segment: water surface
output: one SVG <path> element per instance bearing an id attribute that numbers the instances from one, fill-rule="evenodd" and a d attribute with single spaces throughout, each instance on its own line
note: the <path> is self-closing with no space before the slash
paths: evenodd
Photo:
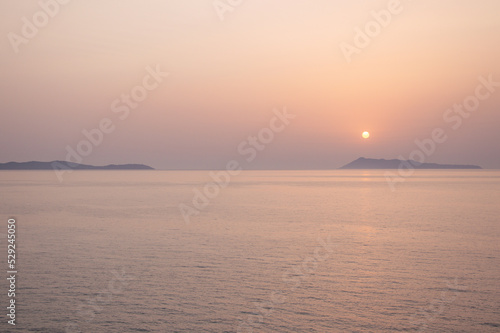
<path id="1" fill-rule="evenodd" d="M 46 171 L 0 171 L 0 206 L 4 221 L 1 241 L 5 246 L 7 217 L 17 218 L 18 256 L 17 332 L 237 332 L 395 332 L 399 331 L 458 332 L 498 332 L 500 328 L 500 172 L 488 170 L 419 170 L 391 191 L 382 171 L 246 171 L 237 176 L 186 224 L 179 210 L 179 203 L 191 206 L 194 193 L 212 181 L 208 171 L 79 171 L 66 175 L 64 182 L 59 184 L 54 173 Z M 0 331 L 10 330 L 4 317 Z"/>

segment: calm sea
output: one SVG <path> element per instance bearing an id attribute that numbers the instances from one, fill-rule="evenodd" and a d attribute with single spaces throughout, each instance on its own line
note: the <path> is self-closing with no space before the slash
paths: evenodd
<path id="1" fill-rule="evenodd" d="M 232 178 L 226 187 L 205 186 L 213 180 L 208 171 L 78 171 L 66 175 L 62 184 L 51 171 L 0 171 L 0 204 L 2 216 L 0 246 L 3 259 L 7 258 L 7 219 L 14 216 L 17 225 L 16 326 L 7 325 L 8 281 L 0 283 L 2 318 L 0 332 L 419 332 L 500 332 L 500 171 L 419 171 L 391 190 L 382 171 L 344 171 L 246 171 Z M 192 213 L 187 224 L 179 207 Z M 1 264 L 7 278 L 7 263 Z M 210 198 L 199 194 L 206 190 Z"/>

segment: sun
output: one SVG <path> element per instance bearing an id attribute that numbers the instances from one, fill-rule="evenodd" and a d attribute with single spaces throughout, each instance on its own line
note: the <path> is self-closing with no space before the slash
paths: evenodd
<path id="1" fill-rule="evenodd" d="M 362 137 L 365 139 L 368 139 L 370 137 L 370 133 L 366 131 L 362 133 Z"/>

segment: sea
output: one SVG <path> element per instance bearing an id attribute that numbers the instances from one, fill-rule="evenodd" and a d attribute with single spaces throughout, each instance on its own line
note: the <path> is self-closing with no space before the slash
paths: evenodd
<path id="1" fill-rule="evenodd" d="M 385 170 L 243 171 L 238 174 L 225 171 L 130 171 L 76 171 L 66 174 L 61 182 L 52 171 L 0 171 L 0 247 L 4 279 L 0 284 L 1 332 L 297 332 L 500 332 L 500 170 L 418 170 L 398 176 L 397 183 Z M 15 245 L 15 266 L 7 267 L 8 244 Z M 15 303 L 15 322 L 10 315 L 12 299 Z M 9 296 L 14 275 L 15 296 Z"/>

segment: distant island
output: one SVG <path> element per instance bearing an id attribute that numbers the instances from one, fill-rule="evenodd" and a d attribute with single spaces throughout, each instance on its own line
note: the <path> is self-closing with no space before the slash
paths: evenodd
<path id="1" fill-rule="evenodd" d="M 48 170 L 61 169 L 61 167 L 66 167 L 73 170 L 155 170 L 151 167 L 146 165 L 140 164 L 130 164 L 114 165 L 114 164 L 103 166 L 97 166 L 81 164 L 71 162 L 61 161 L 44 162 L 34 161 L 28 162 L 16 162 L 0 163 L 0 170 Z"/>
<path id="2" fill-rule="evenodd" d="M 338 169 L 397 169 L 406 165 L 410 165 L 415 169 L 483 169 L 479 166 L 473 165 L 457 165 L 447 164 L 425 163 L 421 163 L 416 161 L 410 160 L 405 160 L 393 159 L 389 160 L 383 159 L 373 159 L 361 157 L 351 162 Z"/>

